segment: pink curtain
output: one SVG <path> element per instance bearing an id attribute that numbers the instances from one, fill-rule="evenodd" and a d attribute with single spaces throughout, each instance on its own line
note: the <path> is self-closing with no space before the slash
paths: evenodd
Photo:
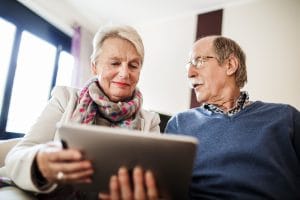
<path id="1" fill-rule="evenodd" d="M 81 27 L 77 25 L 75 25 L 73 26 L 74 32 L 72 39 L 71 50 L 71 54 L 73 55 L 74 59 L 74 65 L 72 81 L 72 86 L 77 87 L 79 87 L 80 75 L 80 53 L 81 35 Z"/>

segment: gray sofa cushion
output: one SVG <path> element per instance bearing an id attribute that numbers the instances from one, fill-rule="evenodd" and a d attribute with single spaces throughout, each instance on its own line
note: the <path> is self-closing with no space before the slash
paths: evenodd
<path id="1" fill-rule="evenodd" d="M 0 176 L 6 176 L 4 164 L 5 158 L 7 154 L 11 149 L 12 148 L 22 139 L 20 138 L 13 138 L 15 139 L 1 140 L 0 141 Z"/>
<path id="2" fill-rule="evenodd" d="M 20 138 L 13 138 L 15 139 L 1 140 L 0 141 L 0 168 L 4 166 L 5 157 L 12 147 L 13 147 L 22 139 Z"/>

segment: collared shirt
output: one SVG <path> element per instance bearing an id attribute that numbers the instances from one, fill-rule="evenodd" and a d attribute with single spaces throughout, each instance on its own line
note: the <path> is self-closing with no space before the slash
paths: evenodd
<path id="1" fill-rule="evenodd" d="M 240 95 L 236 103 L 235 107 L 234 107 L 230 110 L 227 112 L 226 112 L 220 108 L 213 104 L 209 104 L 207 103 L 203 104 L 203 108 L 210 111 L 214 113 L 218 113 L 225 114 L 229 116 L 231 116 L 239 112 L 247 106 L 251 104 L 250 100 L 249 102 L 249 97 L 248 92 L 244 91 L 242 91 L 241 90 Z"/>

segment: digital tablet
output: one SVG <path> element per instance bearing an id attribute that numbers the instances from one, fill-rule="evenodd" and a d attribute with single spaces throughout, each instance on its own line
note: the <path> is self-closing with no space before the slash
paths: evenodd
<path id="1" fill-rule="evenodd" d="M 93 166 L 95 171 L 93 177 L 93 182 L 90 184 L 76 184 L 75 187 L 83 191 L 104 192 L 108 192 L 109 181 L 111 176 L 117 174 L 118 169 L 123 165 L 130 171 L 136 166 L 140 166 L 145 170 L 151 170 L 154 174 L 159 192 L 163 199 L 187 199 L 189 182 L 190 182 L 194 159 L 198 142 L 196 138 L 188 136 L 183 136 L 168 134 L 151 133 L 132 130 L 91 125 L 71 124 L 58 124 L 58 131 L 60 138 L 65 142 L 68 147 L 76 148 L 82 150 L 88 159 L 92 160 Z"/>

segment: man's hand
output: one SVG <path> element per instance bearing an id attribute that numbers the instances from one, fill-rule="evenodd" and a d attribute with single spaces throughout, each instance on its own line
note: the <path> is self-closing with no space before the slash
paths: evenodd
<path id="1" fill-rule="evenodd" d="M 155 182 L 155 179 L 151 171 L 146 171 L 145 174 L 139 166 L 134 168 L 132 177 L 129 176 L 127 169 L 123 167 L 121 167 L 118 172 L 118 175 L 114 175 L 111 177 L 109 186 L 110 190 L 110 194 L 99 193 L 99 199 L 108 200 L 118 200 L 122 199 L 127 200 L 154 200 L 158 199 L 158 194 Z M 133 182 L 133 188 L 131 188 L 130 179 L 132 178 Z"/>

